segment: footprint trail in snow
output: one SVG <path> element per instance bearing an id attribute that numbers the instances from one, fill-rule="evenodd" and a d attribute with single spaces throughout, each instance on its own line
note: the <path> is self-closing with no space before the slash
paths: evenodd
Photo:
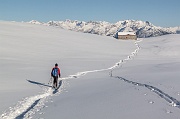
<path id="1" fill-rule="evenodd" d="M 27 97 L 18 102 L 15 107 L 9 107 L 9 109 L 4 112 L 1 116 L 1 118 L 6 119 L 23 119 L 21 118 L 27 119 L 32 118 L 32 115 L 42 110 L 45 106 L 45 104 L 50 96 L 54 96 L 55 94 L 59 94 L 62 90 L 63 92 L 64 87 L 63 82 L 59 90 L 55 93 L 52 92 L 54 92 L 52 88 L 48 87 L 49 88 L 44 88 L 44 92 L 41 94 L 29 97 Z M 135 57 L 140 49 L 140 45 L 139 47 L 138 42 L 140 42 L 143 40 L 138 40 L 140 41 L 136 41 L 135 44 L 137 48 L 125 59 L 121 60 L 111 67 L 104 69 L 95 70 L 79 72 L 73 75 L 71 75 L 67 77 L 61 78 L 61 80 L 65 80 L 75 78 L 86 75 L 86 74 L 91 73 L 106 71 L 110 71 L 110 75 L 112 75 L 112 71 L 117 68 L 121 67 L 122 65 L 126 63 L 134 57 Z"/>
<path id="2" fill-rule="evenodd" d="M 153 92 L 159 96 L 163 99 L 167 101 L 171 106 L 176 107 L 180 109 L 180 101 L 179 101 L 176 99 L 172 97 L 166 93 L 159 89 L 153 86 L 149 85 L 136 82 L 128 80 L 124 78 L 117 76 L 113 78 L 117 78 L 127 83 L 142 87 L 144 87 L 148 89 Z"/>

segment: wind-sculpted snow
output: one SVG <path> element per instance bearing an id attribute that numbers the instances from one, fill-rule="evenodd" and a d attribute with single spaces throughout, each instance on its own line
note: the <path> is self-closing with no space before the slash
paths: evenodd
<path id="1" fill-rule="evenodd" d="M 125 32 L 136 32 L 137 36 L 140 38 L 148 37 L 152 37 L 164 35 L 169 34 L 178 34 L 180 30 L 180 27 L 172 27 L 168 28 L 158 27 L 147 21 L 145 22 L 141 21 L 131 20 L 120 21 L 116 23 L 111 23 L 103 21 L 88 21 L 90 22 L 79 21 L 75 20 L 75 21 L 70 20 L 62 21 L 50 21 L 46 23 L 43 23 L 33 20 L 28 23 L 36 24 L 40 24 L 50 26 L 60 27 L 61 28 L 79 32 L 95 34 L 102 35 L 117 37 L 117 33 L 118 31 Z"/>

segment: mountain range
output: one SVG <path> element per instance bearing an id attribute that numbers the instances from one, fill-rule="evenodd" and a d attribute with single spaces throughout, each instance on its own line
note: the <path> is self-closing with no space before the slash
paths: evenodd
<path id="1" fill-rule="evenodd" d="M 171 27 L 165 28 L 153 25 L 153 24 L 148 21 L 130 20 L 119 21 L 116 23 L 111 23 L 104 21 L 89 21 L 89 22 L 74 20 L 56 21 L 50 21 L 46 23 L 37 21 L 35 20 L 33 20 L 27 23 L 46 25 L 47 26 L 61 27 L 59 28 L 61 28 L 79 32 L 95 34 L 108 36 L 117 37 L 117 32 L 136 32 L 138 38 L 142 38 L 159 36 L 169 34 L 180 34 L 180 27 Z"/>

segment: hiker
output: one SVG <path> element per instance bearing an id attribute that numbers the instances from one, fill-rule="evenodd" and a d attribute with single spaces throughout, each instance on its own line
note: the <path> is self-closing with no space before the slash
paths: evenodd
<path id="1" fill-rule="evenodd" d="M 61 77 L 60 68 L 59 68 L 57 63 L 56 63 L 54 68 L 53 68 L 51 72 L 51 76 L 54 78 L 53 83 L 53 88 L 57 88 L 58 82 L 58 77 Z"/>

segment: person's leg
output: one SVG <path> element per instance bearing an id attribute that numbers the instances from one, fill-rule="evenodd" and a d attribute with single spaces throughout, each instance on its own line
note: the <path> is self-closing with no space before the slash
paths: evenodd
<path id="1" fill-rule="evenodd" d="M 55 87 L 57 88 L 58 77 L 55 77 Z"/>
<path id="2" fill-rule="evenodd" d="M 53 87 L 55 87 L 56 81 L 56 77 L 53 77 L 54 81 L 53 79 Z"/>

